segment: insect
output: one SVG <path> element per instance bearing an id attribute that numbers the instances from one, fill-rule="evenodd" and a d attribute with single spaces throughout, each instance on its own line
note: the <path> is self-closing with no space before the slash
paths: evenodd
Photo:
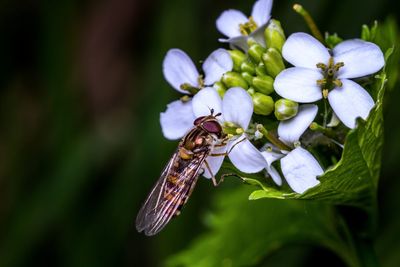
<path id="1" fill-rule="evenodd" d="M 145 201 L 138 214 L 136 220 L 136 227 L 139 232 L 143 231 L 145 235 L 150 236 L 156 234 L 164 228 L 171 218 L 180 214 L 182 208 L 189 198 L 204 167 L 204 166 L 212 173 L 207 163 L 206 159 L 210 154 L 214 145 L 224 145 L 223 142 L 225 135 L 220 124 L 217 119 L 220 113 L 213 115 L 214 111 L 211 109 L 211 115 L 199 117 L 194 122 L 194 126 L 180 141 L 176 151 L 163 170 L 159 179 L 156 183 Z M 213 184 L 217 185 L 216 178 L 212 175 Z M 217 154 L 212 156 L 218 156 Z"/>

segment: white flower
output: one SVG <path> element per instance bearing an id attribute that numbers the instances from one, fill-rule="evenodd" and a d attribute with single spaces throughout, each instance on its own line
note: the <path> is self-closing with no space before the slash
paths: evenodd
<path id="1" fill-rule="evenodd" d="M 247 130 L 253 113 L 253 102 L 249 94 L 243 89 L 239 87 L 233 87 L 226 92 L 222 100 L 214 88 L 205 88 L 195 95 L 193 99 L 193 110 L 196 117 L 204 116 L 210 114 L 210 108 L 214 109 L 214 112 L 223 114 L 219 117 L 221 124 L 228 123 L 233 124 L 242 130 L 243 132 Z M 227 145 L 222 147 L 215 147 L 212 152 L 216 154 L 221 153 L 229 152 L 229 159 L 236 168 L 245 173 L 255 173 L 260 171 L 267 167 L 266 162 L 259 150 L 247 139 L 246 132 L 234 138 L 229 139 Z M 224 159 L 224 156 L 208 156 L 207 161 L 214 176 L 217 173 L 221 166 Z M 211 175 L 206 167 L 204 176 L 210 179 Z"/>
<path id="2" fill-rule="evenodd" d="M 220 79 L 225 72 L 232 70 L 233 66 L 233 62 L 228 52 L 224 49 L 218 49 L 211 53 L 204 62 L 202 66 L 205 75 L 204 80 L 200 75 L 195 65 L 186 53 L 179 49 L 170 49 L 163 60 L 163 69 L 164 77 L 175 90 L 184 94 L 190 94 L 189 90 L 183 90 L 182 87 L 197 90 L 205 86 L 210 86 Z M 193 112 L 190 98 L 188 101 L 184 102 L 181 100 L 174 101 L 167 105 L 167 110 L 159 115 L 163 134 L 167 139 L 174 140 L 182 138 L 191 127 L 193 127 L 193 122 L 196 118 Z"/>
<path id="3" fill-rule="evenodd" d="M 320 165 L 310 152 L 299 146 L 291 151 L 280 151 L 269 143 L 262 150 L 262 154 L 269 165 L 265 169 L 277 185 L 282 185 L 282 180 L 280 175 L 272 165 L 273 162 L 280 159 L 281 170 L 287 182 L 292 189 L 294 191 L 301 194 L 307 190 L 319 184 L 317 176 L 322 175 L 324 172 Z M 307 104 L 299 107 L 298 114 L 292 119 L 280 122 L 278 129 L 278 133 L 280 140 L 289 145 L 298 142 L 301 136 L 316 116 L 318 109 L 316 105 Z"/>
<path id="4" fill-rule="evenodd" d="M 264 31 L 271 16 L 272 0 L 259 0 L 254 3 L 250 18 L 248 18 L 240 11 L 231 9 L 223 12 L 219 17 L 216 22 L 217 29 L 230 39 L 219 39 L 220 42 L 229 42 L 232 48 L 239 48 L 246 51 L 248 47 L 247 42 L 248 35 L 260 43 L 265 43 L 263 36 Z"/>
<path id="5" fill-rule="evenodd" d="M 317 101 L 324 97 L 327 98 L 334 112 L 340 120 L 349 128 L 354 128 L 357 116 L 366 119 L 374 104 L 372 97 L 358 84 L 350 80 L 372 74 L 380 70 L 384 65 L 384 57 L 379 47 L 375 44 L 357 39 L 345 41 L 339 44 L 330 51 L 314 38 L 306 33 L 294 33 L 288 39 L 283 47 L 282 53 L 284 58 L 295 67 L 289 68 L 281 72 L 276 78 L 274 84 L 275 91 L 283 97 L 301 103 L 309 103 Z"/>

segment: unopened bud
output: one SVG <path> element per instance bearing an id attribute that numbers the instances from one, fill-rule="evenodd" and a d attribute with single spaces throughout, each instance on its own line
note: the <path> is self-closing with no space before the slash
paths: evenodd
<path id="1" fill-rule="evenodd" d="M 245 61 L 247 57 L 242 51 L 238 50 L 230 50 L 229 52 L 233 62 L 233 70 L 240 72 L 241 69 L 240 69 L 242 62 L 244 62 Z"/>
<path id="2" fill-rule="evenodd" d="M 284 32 L 279 21 L 274 19 L 271 19 L 266 29 L 265 30 L 264 35 L 267 47 L 270 48 L 274 48 L 281 52 L 282 50 L 283 45 L 286 39 L 285 36 Z"/>
<path id="3" fill-rule="evenodd" d="M 226 91 L 226 87 L 225 86 L 222 82 L 219 81 L 215 83 L 214 84 L 213 86 L 214 88 L 218 93 L 221 97 L 221 99 L 224 95 Z"/>
<path id="4" fill-rule="evenodd" d="M 287 99 L 279 99 L 279 100 L 275 102 L 275 109 L 274 113 L 276 118 L 279 120 L 287 120 L 293 117 L 297 114 L 298 110 L 298 103 L 295 102 Z"/>
<path id="5" fill-rule="evenodd" d="M 252 96 L 252 98 L 254 106 L 254 113 L 260 115 L 268 115 L 272 113 L 274 109 L 274 102 L 272 98 L 272 97 L 265 95 L 261 93 L 256 92 L 250 96 Z"/>
<path id="6" fill-rule="evenodd" d="M 266 53 L 263 54 L 262 59 L 264 63 L 267 73 L 274 78 L 283 70 L 285 69 L 284 62 L 283 64 L 283 59 L 280 53 L 277 49 L 273 48 L 269 48 Z"/>
<path id="7" fill-rule="evenodd" d="M 246 80 L 247 84 L 249 84 L 251 86 L 253 81 L 253 77 L 254 79 L 253 75 L 249 74 L 251 73 L 246 72 L 242 72 L 241 74 L 244 79 Z"/>
<path id="8" fill-rule="evenodd" d="M 256 44 L 251 45 L 248 50 L 248 54 L 250 58 L 251 58 L 253 62 L 259 64 L 257 63 L 261 62 L 262 56 L 266 51 L 266 49 L 259 44 L 258 43 L 254 43 Z"/>
<path id="9" fill-rule="evenodd" d="M 366 25 L 362 25 L 361 38 L 362 39 L 366 41 L 370 40 L 370 31 L 368 26 Z"/>
<path id="10" fill-rule="evenodd" d="M 253 77 L 252 81 L 252 85 L 257 91 L 266 95 L 268 95 L 275 91 L 274 90 L 273 86 L 274 80 L 272 77 L 268 76 L 256 76 L 258 77 Z"/>
<path id="11" fill-rule="evenodd" d="M 239 73 L 230 71 L 231 72 L 226 72 L 222 77 L 222 81 L 226 88 L 236 87 L 240 87 L 244 89 L 248 89 L 248 85 L 245 79 Z"/>
<path id="12" fill-rule="evenodd" d="M 259 76 L 268 76 L 265 66 L 263 63 L 261 63 L 256 67 L 255 71 L 256 69 L 256 75 Z"/>
<path id="13" fill-rule="evenodd" d="M 250 61 L 244 61 L 241 65 L 241 71 L 243 72 L 247 72 L 251 74 L 252 75 L 254 75 L 256 72 L 256 65 Z"/>

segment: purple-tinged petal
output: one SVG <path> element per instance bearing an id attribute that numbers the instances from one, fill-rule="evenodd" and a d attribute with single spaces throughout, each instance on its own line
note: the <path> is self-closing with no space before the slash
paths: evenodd
<path id="1" fill-rule="evenodd" d="M 181 93 L 188 94 L 188 91 L 182 90 L 180 86 L 185 83 L 187 83 L 194 87 L 198 87 L 199 85 L 198 80 L 199 74 L 193 62 L 187 54 L 183 51 L 179 49 L 170 49 L 167 53 L 164 59 L 163 64 L 163 73 L 165 78 L 172 87 Z"/>
<path id="2" fill-rule="evenodd" d="M 321 63 L 327 64 L 329 61 L 330 55 L 327 48 L 320 43 L 317 39 L 306 33 L 299 32 L 291 35 L 289 37 L 285 43 L 282 50 L 282 54 L 286 61 L 297 67 L 302 67 L 316 69 L 316 64 Z"/>
<path id="3" fill-rule="evenodd" d="M 318 70 L 299 67 L 293 67 L 284 70 L 280 73 L 279 73 L 274 82 L 274 88 L 277 94 L 287 99 L 301 103 L 309 103 L 314 102 L 322 98 L 322 91 L 320 87 L 316 82 L 324 77 Z"/>
<path id="4" fill-rule="evenodd" d="M 192 103 L 193 111 L 196 117 L 205 116 L 210 115 L 211 109 L 213 109 L 215 114 L 222 112 L 222 102 L 221 98 L 215 89 L 211 87 L 207 87 L 202 89 L 193 97 Z"/>
<path id="5" fill-rule="evenodd" d="M 243 135 L 234 140 L 233 140 L 228 143 L 228 147 L 227 151 L 229 152 L 229 158 L 233 165 L 238 169 L 243 172 L 248 173 L 255 173 L 260 171 L 267 167 L 267 163 L 259 150 L 247 139 L 245 135 Z"/>
<path id="6" fill-rule="evenodd" d="M 330 92 L 329 91 L 328 98 L 329 102 L 333 110 L 337 116 L 347 127 L 352 128 L 356 127 L 356 118 L 360 117 L 365 120 L 368 116 L 375 103 L 374 101 L 367 91 L 358 84 L 350 80 L 342 79 L 342 87 L 337 87 Z"/>
<path id="7" fill-rule="evenodd" d="M 253 102 L 249 94 L 243 89 L 239 87 L 233 87 L 228 90 L 225 94 L 222 103 L 222 113 L 225 121 L 231 122 L 236 124 L 246 130 L 250 122 L 253 112 Z"/>
<path id="8" fill-rule="evenodd" d="M 324 172 L 317 160 L 306 150 L 300 147 L 298 147 L 290 152 L 283 158 L 281 160 L 281 166 L 282 172 L 286 180 L 291 188 L 296 192 L 302 194 L 307 190 L 319 184 L 317 177 L 323 174 Z"/>
<path id="9" fill-rule="evenodd" d="M 285 143 L 289 145 L 292 145 L 299 140 L 301 136 L 311 124 L 316 116 L 318 112 L 318 106 L 311 104 L 307 104 L 305 105 L 301 105 L 296 116 L 288 120 L 280 122 L 278 129 L 278 134 L 280 139 Z"/>
<path id="10" fill-rule="evenodd" d="M 216 22 L 217 29 L 223 34 L 228 37 L 231 38 L 243 35 L 241 34 L 239 25 L 241 24 L 245 24 L 248 20 L 248 19 L 241 11 L 230 9 L 232 10 L 227 10 L 222 13 L 218 18 Z"/>
<path id="11" fill-rule="evenodd" d="M 259 0 L 254 3 L 252 11 L 252 16 L 258 27 L 259 27 L 267 23 L 271 17 L 271 13 L 273 1 L 271 0 Z"/>
<path id="12" fill-rule="evenodd" d="M 216 82 L 220 80 L 223 74 L 227 72 L 232 70 L 233 66 L 233 62 L 229 52 L 224 49 L 217 49 L 209 55 L 209 57 L 205 60 L 203 64 L 203 68 L 205 76 L 204 81 L 206 85 L 212 85 Z"/>
<path id="13" fill-rule="evenodd" d="M 380 48 L 376 44 L 358 39 L 351 40 L 345 41 L 337 45 L 333 50 L 334 59 L 335 63 L 342 62 L 344 63 L 344 66 L 340 68 L 338 74 L 338 78 L 356 78 L 366 76 L 377 72 L 383 67 L 385 63 L 384 56 Z"/>
<path id="14" fill-rule="evenodd" d="M 174 140 L 182 138 L 193 126 L 193 121 L 194 123 L 195 118 L 192 107 L 192 101 L 184 102 L 177 100 L 167 105 L 167 110 L 160 114 L 160 122 L 162 130 L 164 137 L 170 140 Z"/>

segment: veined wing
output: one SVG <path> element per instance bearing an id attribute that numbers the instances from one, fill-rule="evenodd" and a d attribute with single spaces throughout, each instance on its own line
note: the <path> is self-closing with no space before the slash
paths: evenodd
<path id="1" fill-rule="evenodd" d="M 184 160 L 179 157 L 178 151 L 174 153 L 174 154 L 164 169 L 159 179 L 156 183 L 139 212 L 136 221 L 136 227 L 139 232 L 144 231 L 145 234 L 149 236 L 158 233 L 169 221 L 174 215 L 178 215 L 179 211 L 186 202 L 189 197 L 198 178 L 200 169 L 204 162 L 210 151 L 209 149 L 205 149 L 202 151 L 194 154 L 192 159 L 188 160 Z"/>

